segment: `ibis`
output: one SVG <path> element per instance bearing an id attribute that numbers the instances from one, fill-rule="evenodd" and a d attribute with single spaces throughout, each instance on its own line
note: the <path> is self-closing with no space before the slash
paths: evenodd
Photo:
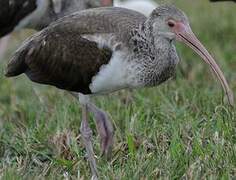
<path id="1" fill-rule="evenodd" d="M 115 7 L 105 7 L 90 9 L 74 13 L 68 16 L 62 18 L 51 24 L 46 28 L 27 39 L 15 53 L 7 66 L 5 76 L 10 77 L 17 76 L 24 73 L 31 81 L 47 85 L 51 85 L 69 92 L 79 99 L 82 109 L 82 114 L 80 130 L 87 153 L 89 162 L 93 177 L 97 179 L 98 173 L 91 140 L 92 132 L 88 123 L 88 112 L 93 113 L 96 126 L 101 142 L 101 149 L 104 155 L 109 155 L 113 142 L 113 137 L 114 133 L 112 124 L 107 113 L 103 110 L 95 106 L 90 100 L 90 96 L 110 93 L 118 90 L 156 86 L 166 81 L 174 75 L 179 59 L 175 46 L 175 40 L 182 42 L 195 51 L 210 67 L 220 82 L 228 98 L 229 103 L 233 105 L 233 94 L 221 70 L 215 61 L 206 49 L 197 38 L 192 31 L 187 17 L 184 12 L 172 5 L 161 5 L 153 10 L 149 17 L 135 11 L 123 8 Z"/>

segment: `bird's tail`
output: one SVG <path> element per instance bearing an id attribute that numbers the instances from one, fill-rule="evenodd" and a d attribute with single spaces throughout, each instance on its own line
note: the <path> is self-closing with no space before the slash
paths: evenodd
<path id="1" fill-rule="evenodd" d="M 17 76 L 25 72 L 27 69 L 28 68 L 26 63 L 25 62 L 27 57 L 30 52 L 30 48 L 29 43 L 30 40 L 26 40 L 20 48 L 16 51 L 8 64 L 6 68 L 5 75 L 6 77 L 10 77 Z"/>

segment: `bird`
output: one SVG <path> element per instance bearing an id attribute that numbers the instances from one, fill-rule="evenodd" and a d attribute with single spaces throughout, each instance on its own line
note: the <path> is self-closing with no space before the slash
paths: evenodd
<path id="1" fill-rule="evenodd" d="M 90 8 L 93 8 L 101 6 L 112 5 L 112 0 L 0 0 L 0 38 L 5 36 L 15 30 L 19 30 L 24 28 L 28 28 L 33 29 L 38 31 L 44 28 L 54 21 L 62 17 L 70 14 L 74 12 Z M 0 57 L 2 57 L 9 41 L 10 35 L 0 41 L 1 50 Z"/>
<path id="2" fill-rule="evenodd" d="M 123 7 L 129 9 L 131 9 L 139 12 L 145 15 L 145 16 L 149 16 L 151 13 L 158 5 L 155 1 L 151 0 L 131 0 L 127 1 L 113 0 L 113 6 L 118 7 Z"/>
<path id="3" fill-rule="evenodd" d="M 114 7 L 105 7 L 90 9 L 74 13 L 58 20 L 26 40 L 13 55 L 6 68 L 5 77 L 12 77 L 24 74 L 32 81 L 38 83 L 46 85 L 51 85 L 63 90 L 66 90 L 79 100 L 82 109 L 82 113 L 80 130 L 82 138 L 87 154 L 88 160 L 92 174 L 92 178 L 98 179 L 98 172 L 91 140 L 92 132 L 88 123 L 88 112 L 93 114 L 98 134 L 100 137 L 100 143 L 102 154 L 109 155 L 111 151 L 113 143 L 114 130 L 108 114 L 103 110 L 99 108 L 90 100 L 92 96 L 108 94 L 123 89 L 128 89 L 157 86 L 169 79 L 174 75 L 179 59 L 175 46 L 175 41 L 182 42 L 192 49 L 208 64 L 219 80 L 228 98 L 229 103 L 233 106 L 233 94 L 221 70 L 215 61 L 206 49 L 197 38 L 192 31 L 187 17 L 184 12 L 173 5 L 164 5 L 157 6 L 148 17 L 138 12 L 124 8 Z"/>

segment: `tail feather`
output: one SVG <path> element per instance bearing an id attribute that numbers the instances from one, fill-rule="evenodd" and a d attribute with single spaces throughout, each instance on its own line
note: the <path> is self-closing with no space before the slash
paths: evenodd
<path id="1" fill-rule="evenodd" d="M 13 58 L 12 58 L 7 66 L 5 74 L 6 77 L 11 77 L 19 75 L 25 72 L 27 68 L 27 66 L 24 61 L 24 57 L 26 52 L 24 51 L 22 52 L 18 52 L 14 54 Z"/>
<path id="2" fill-rule="evenodd" d="M 15 53 L 8 64 L 6 69 L 5 74 L 6 77 L 10 77 L 17 76 L 25 72 L 27 69 L 28 68 L 26 63 L 25 62 L 26 59 L 29 54 L 30 48 L 30 43 L 29 41 L 25 41 L 25 42 Z"/>

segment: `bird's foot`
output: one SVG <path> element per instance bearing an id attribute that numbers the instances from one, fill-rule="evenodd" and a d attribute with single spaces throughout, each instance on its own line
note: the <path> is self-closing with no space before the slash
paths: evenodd
<path id="1" fill-rule="evenodd" d="M 101 141 L 100 143 L 102 155 L 103 155 L 108 159 L 110 159 L 112 150 L 114 132 L 112 124 L 106 112 L 96 107 L 95 105 L 91 104 L 88 107 L 90 111 L 94 114 L 95 121 L 96 123 L 96 127 L 100 137 Z"/>

